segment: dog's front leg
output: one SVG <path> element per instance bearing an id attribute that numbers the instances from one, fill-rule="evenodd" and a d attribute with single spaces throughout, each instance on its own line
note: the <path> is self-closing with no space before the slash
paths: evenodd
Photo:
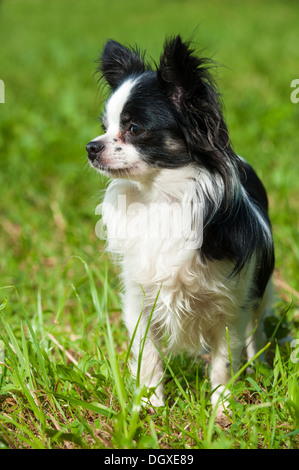
<path id="1" fill-rule="evenodd" d="M 124 320 L 128 330 L 131 339 L 133 338 L 132 348 L 133 358 L 131 365 L 132 374 L 139 382 L 140 387 L 144 385 L 149 389 L 154 387 L 154 392 L 149 399 L 149 403 L 154 407 L 164 406 L 163 395 L 163 390 L 162 379 L 163 373 L 161 356 L 159 352 L 161 341 L 159 328 L 156 328 L 150 321 L 151 308 L 144 306 L 143 298 L 138 291 L 133 293 L 132 290 L 126 292 L 124 299 Z"/>
<path id="2" fill-rule="evenodd" d="M 228 407 L 228 402 L 229 392 L 225 387 L 231 378 L 232 365 L 235 374 L 239 367 L 242 348 L 245 343 L 244 328 L 237 324 L 230 324 L 228 327 L 229 339 L 227 336 L 226 325 L 223 323 L 218 326 L 217 332 L 214 333 L 211 348 L 211 357 L 212 361 L 211 366 L 211 385 L 213 392 L 211 398 L 213 407 L 217 407 L 217 415 L 221 416 L 222 412 Z"/>

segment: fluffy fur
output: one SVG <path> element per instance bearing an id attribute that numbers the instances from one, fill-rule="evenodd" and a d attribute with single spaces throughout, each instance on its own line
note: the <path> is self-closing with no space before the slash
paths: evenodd
<path id="1" fill-rule="evenodd" d="M 103 203 L 103 220 L 107 227 L 108 250 L 120 257 L 124 288 L 123 309 L 124 319 L 131 337 L 141 315 L 133 345 L 135 361 L 132 365 L 133 373 L 137 375 L 137 361 L 140 345 L 147 333 L 140 369 L 140 382 L 150 388 L 154 387 L 150 402 L 155 406 L 163 406 L 162 366 L 159 351 L 162 339 L 166 334 L 169 349 L 175 352 L 182 350 L 198 355 L 202 345 L 211 351 L 211 368 L 212 404 L 218 406 L 225 385 L 230 379 L 231 367 L 227 342 L 227 328 L 234 370 L 238 368 L 242 350 L 247 345 L 248 358 L 253 357 L 257 350 L 261 334 L 257 324 L 269 305 L 274 256 L 271 228 L 267 213 L 268 205 L 265 189 L 253 169 L 233 151 L 228 131 L 222 114 L 220 97 L 210 72 L 212 61 L 196 55 L 191 44 L 178 37 L 166 40 L 159 64 L 151 67 L 138 49 L 128 48 L 114 41 L 108 41 L 101 56 L 99 70 L 111 89 L 102 120 L 106 133 L 95 138 L 87 145 L 88 157 L 91 165 L 105 175 L 114 178 L 107 189 Z M 183 207 L 187 208 L 182 217 Z"/>

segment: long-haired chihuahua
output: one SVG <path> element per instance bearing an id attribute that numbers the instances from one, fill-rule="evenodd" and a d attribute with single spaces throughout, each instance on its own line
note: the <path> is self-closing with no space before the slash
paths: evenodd
<path id="1" fill-rule="evenodd" d="M 139 375 L 141 384 L 151 389 L 150 403 L 154 406 L 163 406 L 161 343 L 164 337 L 171 352 L 183 350 L 197 355 L 202 346 L 209 349 L 211 356 L 211 402 L 220 412 L 226 405 L 226 385 L 231 377 L 231 369 L 237 370 L 245 346 L 249 360 L 255 355 L 261 345 L 261 319 L 269 306 L 271 295 L 271 276 L 274 266 L 274 248 L 265 189 L 251 166 L 234 152 L 223 116 L 220 95 L 211 74 L 212 61 L 196 54 L 191 42 L 185 42 L 179 36 L 166 40 L 159 64 L 148 63 L 138 48 L 126 47 L 112 40 L 108 41 L 101 56 L 99 68 L 101 76 L 108 84 L 111 90 L 102 118 L 105 133 L 93 139 L 87 146 L 88 158 L 91 165 L 102 174 L 112 179 L 105 193 L 102 209 L 103 220 L 107 228 L 107 245 L 109 250 L 120 258 L 124 291 L 123 302 L 124 320 L 130 335 L 134 334 L 132 372 Z M 144 345 L 141 363 L 137 360 L 141 341 Z"/>

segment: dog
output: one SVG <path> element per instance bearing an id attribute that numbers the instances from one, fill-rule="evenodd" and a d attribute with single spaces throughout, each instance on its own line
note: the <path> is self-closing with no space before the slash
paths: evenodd
<path id="1" fill-rule="evenodd" d="M 271 279 L 274 266 L 274 249 L 271 225 L 268 214 L 268 200 L 264 186 L 251 166 L 234 152 L 223 116 L 221 98 L 211 72 L 214 64 L 212 60 L 198 55 L 192 42 L 184 40 L 179 36 L 167 38 L 158 64 L 151 64 L 137 47 L 127 47 L 111 39 L 106 43 L 99 61 L 100 79 L 109 85 L 110 92 L 102 118 L 104 133 L 87 144 L 88 159 L 93 168 L 112 180 L 107 188 L 102 206 L 102 218 L 107 230 L 107 249 L 116 256 L 121 266 L 123 286 L 123 310 L 124 320 L 132 341 L 132 372 L 152 393 L 148 402 L 154 407 L 163 406 L 163 370 L 160 352 L 163 338 L 167 338 L 168 349 L 172 352 L 184 351 L 197 356 L 203 346 L 211 352 L 211 402 L 218 412 L 223 412 L 227 405 L 226 385 L 231 377 L 231 369 L 237 371 L 245 346 L 249 361 L 255 356 L 262 343 L 262 318 L 271 304 Z"/>

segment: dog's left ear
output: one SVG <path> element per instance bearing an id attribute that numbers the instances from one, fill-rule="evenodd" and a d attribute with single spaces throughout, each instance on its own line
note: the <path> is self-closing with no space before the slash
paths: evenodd
<path id="1" fill-rule="evenodd" d="M 105 78 L 112 90 L 116 89 L 124 79 L 132 75 L 138 75 L 143 73 L 147 67 L 144 61 L 143 57 L 138 49 L 128 48 L 113 40 L 109 40 L 106 44 L 99 62 L 99 71 L 102 72 L 102 77 Z"/>
<path id="2" fill-rule="evenodd" d="M 202 104 L 205 101 L 210 101 L 211 97 L 211 92 L 214 92 L 214 85 L 209 72 L 209 68 L 211 64 L 211 60 L 206 58 L 201 58 L 197 57 L 189 42 L 183 42 L 179 35 L 176 37 L 165 41 L 164 50 L 160 58 L 160 63 L 157 70 L 159 83 L 161 87 L 179 111 L 183 103 L 196 105 L 200 99 Z"/>
<path id="3" fill-rule="evenodd" d="M 181 128 L 184 134 L 190 153 L 194 156 L 198 156 L 201 160 L 204 156 L 208 157 L 208 165 L 219 168 L 219 157 L 223 158 L 224 152 L 231 152 L 229 135 L 222 114 L 221 100 L 216 85 L 210 72 L 211 67 L 215 65 L 211 59 L 197 56 L 190 42 L 183 42 L 180 36 L 166 41 L 157 71 L 159 86 L 168 97 L 179 114 Z"/>

